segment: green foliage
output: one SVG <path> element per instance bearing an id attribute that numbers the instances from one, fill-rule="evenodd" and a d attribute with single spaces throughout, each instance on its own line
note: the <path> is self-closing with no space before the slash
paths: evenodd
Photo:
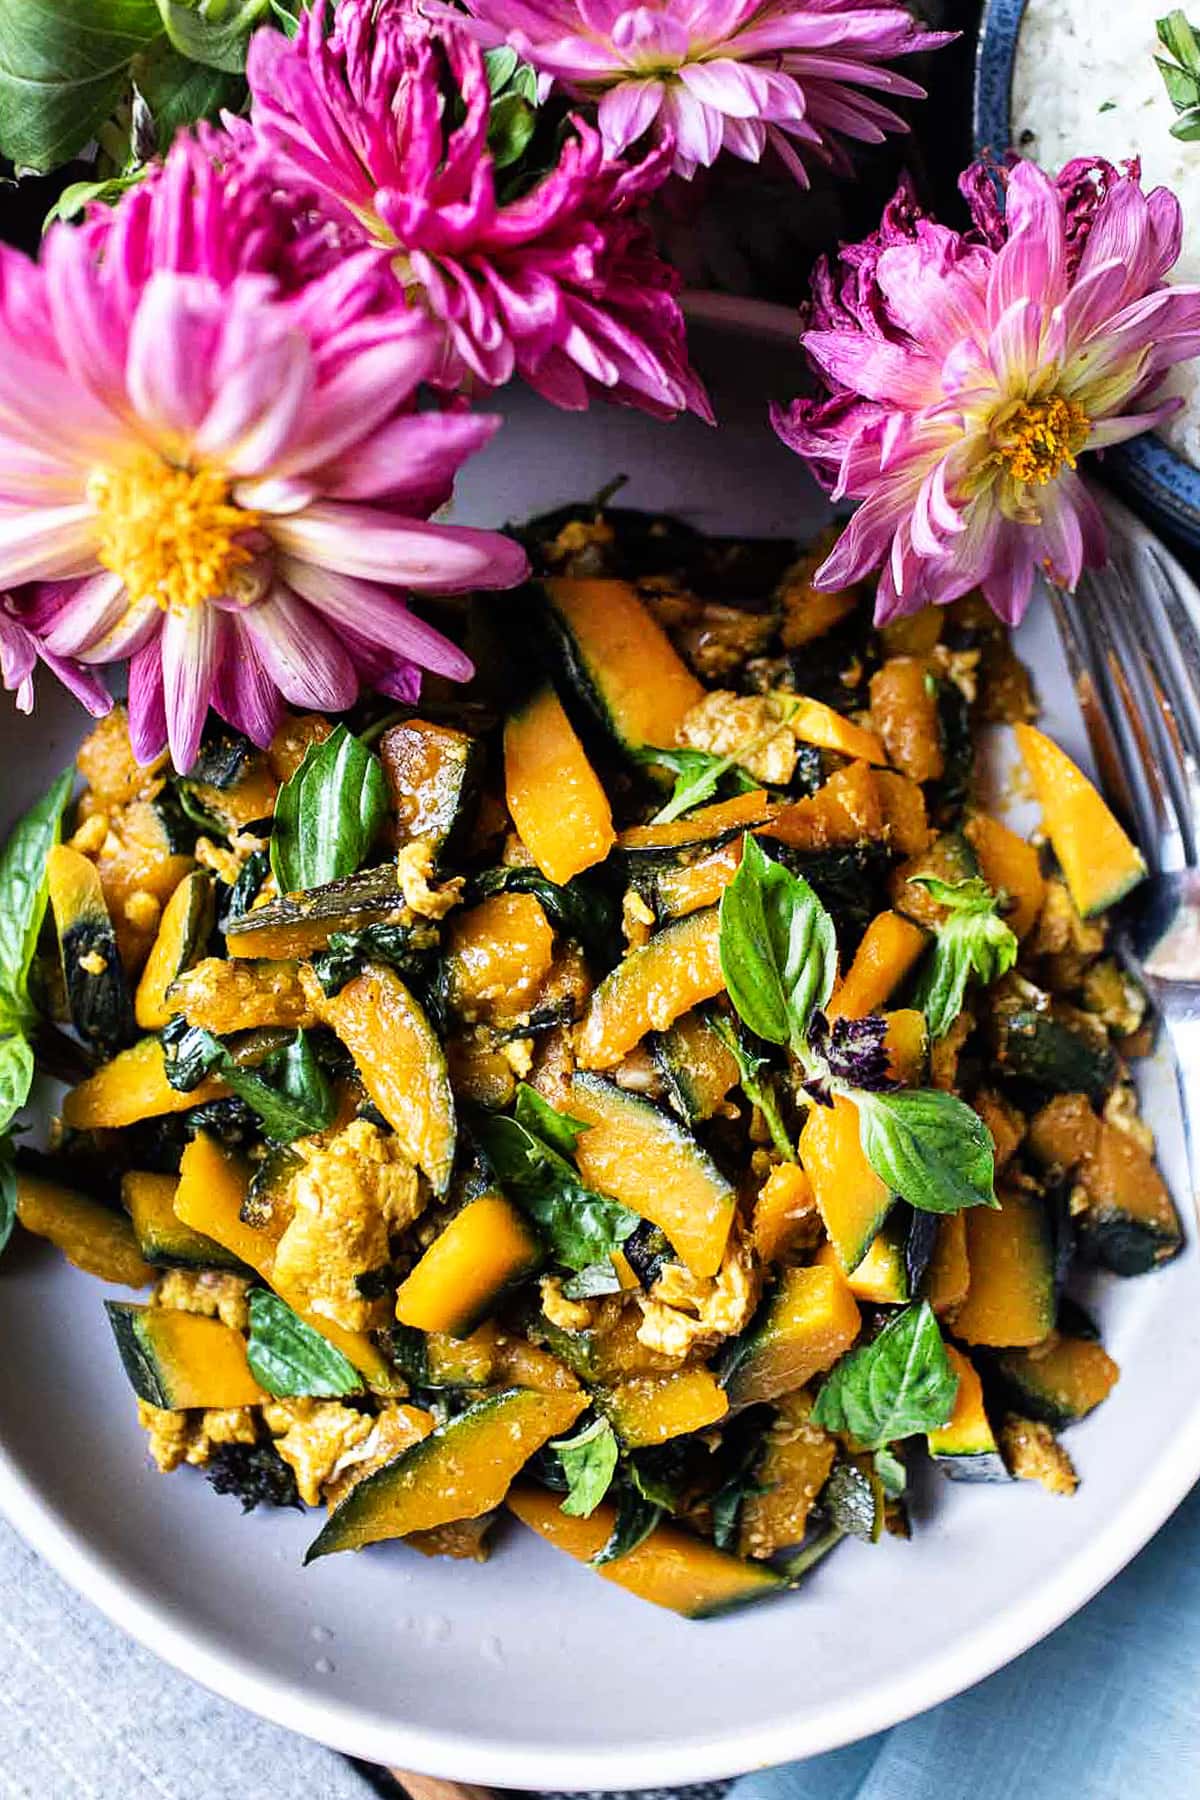
<path id="1" fill-rule="evenodd" d="M 897 1315 L 872 1342 L 843 1356 L 822 1383 L 812 1414 L 813 1422 L 835 1433 L 845 1433 L 863 1449 L 879 1449 L 897 1439 L 935 1430 L 946 1424 L 954 1408 L 958 1382 L 947 1356 L 935 1316 L 926 1301 Z"/>
<path id="2" fill-rule="evenodd" d="M 611 1424 L 605 1418 L 598 1418 L 568 1439 L 555 1441 L 550 1446 L 557 1455 L 568 1485 L 568 1492 L 560 1510 L 571 1516 L 588 1518 L 604 1498 L 616 1472 L 619 1456 L 617 1440 Z"/>
<path id="3" fill-rule="evenodd" d="M 328 738 L 310 745 L 298 769 L 278 792 L 271 841 L 271 862 L 281 894 L 314 888 L 358 871 L 386 818 L 388 799 L 382 764 L 360 741 L 340 723 Z"/>
<path id="4" fill-rule="evenodd" d="M 249 1298 L 250 1326 L 246 1357 L 254 1377 L 267 1392 L 278 1397 L 338 1397 L 362 1391 L 361 1377 L 342 1352 L 296 1315 L 284 1301 L 266 1289 L 254 1289 Z"/>

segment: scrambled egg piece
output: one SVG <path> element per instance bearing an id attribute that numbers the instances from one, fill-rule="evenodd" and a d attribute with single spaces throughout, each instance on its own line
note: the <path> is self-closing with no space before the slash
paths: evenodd
<path id="1" fill-rule="evenodd" d="M 415 1169 L 402 1153 L 395 1138 L 366 1119 L 355 1119 L 330 1139 L 310 1138 L 292 1146 L 304 1162 L 287 1187 L 293 1215 L 277 1246 L 272 1275 L 280 1289 L 298 1298 L 315 1313 L 351 1330 L 364 1330 L 385 1322 L 386 1301 L 365 1299 L 357 1287 L 356 1276 L 384 1267 L 390 1260 L 389 1234 L 413 1223 L 425 1206 Z"/>
<path id="2" fill-rule="evenodd" d="M 420 1407 L 389 1402 L 379 1412 L 367 1437 L 344 1452 L 334 1465 L 329 1478 L 323 1483 L 323 1496 L 331 1508 L 340 1502 L 357 1483 L 430 1434 L 434 1427 L 434 1416 Z"/>
<path id="3" fill-rule="evenodd" d="M 718 755 L 735 754 L 739 763 L 764 784 L 783 787 L 791 780 L 798 752 L 794 734 L 782 720 L 780 703 L 770 695 L 740 695 L 728 690 L 715 690 L 708 693 L 688 711 L 677 733 L 678 743 Z"/>
<path id="4" fill-rule="evenodd" d="M 227 1444 L 254 1444 L 257 1436 L 255 1409 L 250 1407 L 199 1412 L 192 1410 L 180 1411 L 161 1409 L 139 1399 L 137 1403 L 139 1424 L 147 1431 L 149 1453 L 161 1472 L 168 1474 L 184 1462 L 198 1467 L 208 1462 L 213 1446 Z"/>
<path id="5" fill-rule="evenodd" d="M 1043 1423 L 1012 1415 L 1003 1422 L 1000 1435 L 1001 1448 L 1011 1473 L 1017 1479 L 1036 1480 L 1052 1495 L 1071 1496 L 1078 1485 L 1078 1477 L 1071 1459 L 1048 1426 Z"/>
<path id="6" fill-rule="evenodd" d="M 624 892 L 622 904 L 622 923 L 625 940 L 630 951 L 642 948 L 652 935 L 655 924 L 655 913 L 635 889 L 629 888 Z"/>
<path id="7" fill-rule="evenodd" d="M 208 1317 L 215 1317 L 234 1330 L 244 1332 L 248 1326 L 248 1303 L 249 1279 L 229 1272 L 171 1269 L 161 1276 L 152 1295 L 152 1304 Z"/>
<path id="8" fill-rule="evenodd" d="M 456 877 L 437 887 L 433 886 L 434 856 L 432 845 L 427 838 L 417 838 L 400 850 L 396 858 L 397 882 L 405 903 L 413 913 L 435 920 L 441 919 L 460 902 L 464 881 L 463 877 Z"/>
<path id="9" fill-rule="evenodd" d="M 1088 1011 L 1097 1015 L 1103 1023 L 1119 1036 L 1130 1037 L 1141 1028 L 1147 1008 L 1147 998 L 1140 986 L 1113 959 L 1102 959 L 1087 970 L 1083 986 L 1083 1004 Z"/>
<path id="10" fill-rule="evenodd" d="M 596 1308 L 590 1301 L 572 1301 L 563 1294 L 561 1278 L 554 1276 L 544 1276 L 540 1283 L 541 1309 L 549 1323 L 565 1331 L 574 1332 L 588 1329 L 593 1324 Z"/>
<path id="11" fill-rule="evenodd" d="M 1155 1137 L 1150 1127 L 1140 1115 L 1138 1108 L 1138 1096 L 1131 1082 L 1122 1082 L 1117 1085 L 1108 1096 L 1103 1107 L 1103 1116 L 1106 1122 L 1130 1137 L 1144 1149 L 1148 1155 L 1153 1156 L 1155 1151 Z"/>
<path id="12" fill-rule="evenodd" d="M 242 868 L 251 855 L 267 847 L 267 841 L 248 832 L 234 834 L 226 848 L 203 834 L 197 838 L 194 855 L 198 864 L 216 875 L 225 885 L 235 885 Z M 261 892 L 258 903 L 262 903 Z"/>
<path id="13" fill-rule="evenodd" d="M 534 1041 L 532 1037 L 521 1037 L 507 1040 L 499 1046 L 499 1053 L 519 1079 L 525 1079 L 531 1071 L 533 1061 Z"/>
<path id="14" fill-rule="evenodd" d="M 1084 921 L 1076 909 L 1065 883 L 1060 877 L 1053 876 L 1047 881 L 1044 901 L 1029 948 L 1037 955 L 1060 955 L 1068 952 L 1077 957 L 1088 958 L 1098 955 L 1105 946 L 1105 931 L 1102 925 Z"/>
<path id="15" fill-rule="evenodd" d="M 644 1317 L 636 1335 L 644 1346 L 676 1359 L 740 1332 L 751 1318 L 761 1293 L 762 1277 L 748 1242 L 739 1228 L 735 1228 L 716 1278 L 696 1278 L 681 1264 L 668 1264 L 653 1286 L 649 1297 L 637 1296 Z"/>
<path id="16" fill-rule="evenodd" d="M 322 1487 L 332 1476 L 343 1458 L 365 1444 L 377 1423 L 372 1416 L 336 1401 L 320 1401 L 307 1398 L 271 1400 L 263 1405 L 263 1419 L 274 1437 L 274 1448 L 294 1471 L 301 1500 L 308 1505 L 320 1505 Z"/>

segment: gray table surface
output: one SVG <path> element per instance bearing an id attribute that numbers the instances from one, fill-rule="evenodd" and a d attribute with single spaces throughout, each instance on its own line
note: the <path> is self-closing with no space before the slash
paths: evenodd
<path id="1" fill-rule="evenodd" d="M 387 1776 L 268 1723 L 207 1692 L 126 1637 L 27 1548 L 15 1531 L 0 1519 L 0 1800 L 293 1800 L 371 1800 L 403 1793 Z M 716 1800 L 720 1786 L 678 1791 L 678 1800 Z"/>

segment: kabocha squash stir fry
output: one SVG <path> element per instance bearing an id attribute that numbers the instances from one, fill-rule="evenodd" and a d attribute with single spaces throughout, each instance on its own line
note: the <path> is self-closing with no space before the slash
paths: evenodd
<path id="1" fill-rule="evenodd" d="M 158 1467 L 191 1463 L 244 1502 L 327 1508 L 308 1559 L 399 1537 L 426 1554 L 481 1558 L 502 1509 L 618 1587 L 694 1618 L 786 1590 L 843 1538 L 907 1532 L 907 1455 L 914 1442 L 956 1480 L 1032 1479 L 1067 1494 L 1077 1477 L 1058 1434 L 1103 1401 L 1119 1374 L 1069 1287 L 1077 1262 L 1140 1275 L 1175 1254 L 1182 1234 L 1130 1084 L 1130 1062 L 1149 1047 L 1144 998 L 1109 953 L 1103 911 L 1140 879 L 1142 862 L 1085 777 L 1034 727 L 1030 684 L 995 619 L 971 599 L 874 631 L 868 594 L 813 591 L 814 549 L 702 538 L 674 520 L 581 506 L 525 528 L 539 573 L 501 642 L 491 612 L 463 613 L 478 682 L 389 715 L 290 718 L 265 753 L 218 729 L 185 780 L 135 763 L 119 711 L 83 743 L 75 803 L 66 781 L 18 831 L 17 852 L 34 865 L 6 1054 L 28 1090 L 30 1032 L 83 1060 L 46 1153 L 7 1152 L 19 1223 L 90 1273 L 144 1295 L 108 1303 L 113 1332 Z M 980 725 L 1011 722 L 1042 808 L 1046 845 L 1029 844 L 978 805 L 971 775 Z"/>

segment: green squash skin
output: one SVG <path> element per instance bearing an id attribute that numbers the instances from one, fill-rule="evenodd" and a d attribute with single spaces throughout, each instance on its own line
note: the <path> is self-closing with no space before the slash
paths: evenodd
<path id="1" fill-rule="evenodd" d="M 145 1326 L 146 1308 L 132 1303 L 105 1301 L 105 1308 L 126 1374 L 137 1396 L 149 1404 L 162 1409 L 173 1409 L 175 1403 L 172 1391 L 166 1386 Z"/>
<path id="2" fill-rule="evenodd" d="M 603 673 L 589 663 L 565 618 L 555 606 L 548 589 L 535 582 L 522 592 L 532 635 L 552 677 L 555 688 L 571 722 L 582 737 L 585 749 L 607 747 L 610 754 L 615 750 L 629 768 L 652 786 L 667 788 L 672 780 L 666 772 L 640 763 L 637 753 L 647 746 L 630 742 L 623 736 L 604 694 Z"/>
<path id="3" fill-rule="evenodd" d="M 706 1080 L 704 1071 L 697 1068 L 689 1059 L 687 1047 L 676 1027 L 672 1026 L 665 1032 L 653 1034 L 649 1040 L 652 1055 L 666 1086 L 673 1108 L 688 1126 L 710 1119 L 729 1091 L 717 1092 Z"/>
<path id="4" fill-rule="evenodd" d="M 394 864 L 388 863 L 292 896 L 284 897 L 225 922 L 225 935 L 249 938 L 281 928 L 302 926 L 313 931 L 304 955 L 328 945 L 329 936 L 335 932 L 354 932 L 372 924 L 400 921 L 405 911 Z"/>
<path id="5" fill-rule="evenodd" d="M 1025 1352 L 994 1352 L 985 1365 L 991 1382 L 1014 1412 L 1049 1425 L 1056 1433 L 1064 1430 L 1089 1414 L 1095 1407 L 1078 1410 L 1064 1402 L 1060 1394 L 1051 1391 L 1039 1378 L 1039 1362 Z M 1063 1337 L 1063 1344 L 1071 1343 L 1070 1337 Z"/>
<path id="6" fill-rule="evenodd" d="M 1093 1103 L 1102 1102 L 1117 1080 L 1118 1060 L 1110 1047 L 1093 1044 L 1051 1014 L 1025 1008 L 996 1017 L 998 1070 L 1008 1078 L 1030 1084 L 1041 1094 L 1084 1093 Z"/>
<path id="7" fill-rule="evenodd" d="M 1074 1220 L 1079 1253 L 1082 1259 L 1105 1268 L 1122 1277 L 1133 1277 L 1153 1272 L 1179 1253 L 1184 1241 L 1181 1227 L 1173 1232 L 1165 1232 L 1149 1221 L 1137 1217 L 1115 1206 L 1096 1207 L 1092 1206 Z"/>
<path id="8" fill-rule="evenodd" d="M 72 1022 L 84 1041 L 111 1053 L 129 1045 L 138 1037 L 130 991 L 122 967 L 111 922 L 106 909 L 101 917 L 91 911 L 72 920 L 56 922 L 60 952 Z M 82 966 L 81 958 L 97 954 L 106 963 L 103 972 L 94 975 Z"/>
<path id="9" fill-rule="evenodd" d="M 252 1272 L 222 1246 L 178 1222 L 178 1233 L 172 1232 L 169 1226 L 156 1222 L 141 1230 L 135 1229 L 140 1250 L 144 1260 L 157 1268 L 200 1271 L 214 1270 L 248 1275 Z"/>
<path id="10" fill-rule="evenodd" d="M 984 1483 L 1007 1482 L 1012 1479 L 998 1450 L 984 1450 L 974 1451 L 936 1453 L 933 1458 L 938 1470 L 951 1480 L 967 1483 Z"/>
<path id="11" fill-rule="evenodd" d="M 777 1598 L 789 1591 L 790 1585 L 787 1580 L 764 1567 L 746 1563 L 747 1584 L 742 1594 L 708 1604 L 701 1604 L 681 1616 L 696 1621 L 716 1619 Z"/>

